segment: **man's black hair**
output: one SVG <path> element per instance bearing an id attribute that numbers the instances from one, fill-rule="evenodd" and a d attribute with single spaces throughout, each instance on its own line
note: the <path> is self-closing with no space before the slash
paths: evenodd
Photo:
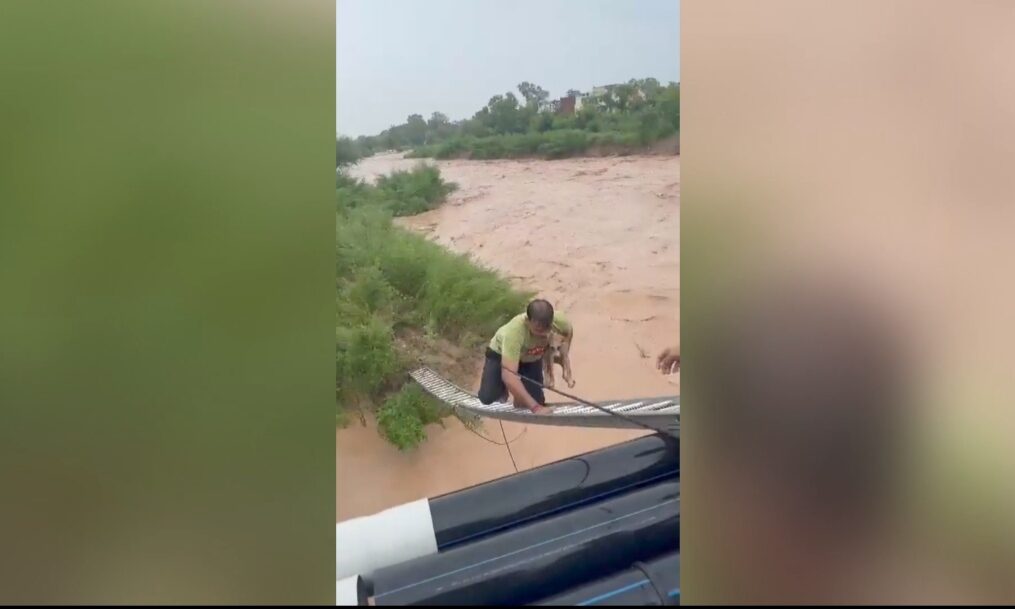
<path id="1" fill-rule="evenodd" d="M 549 328 L 552 324 L 554 317 L 554 310 L 552 305 L 547 301 L 543 299 L 537 299 L 530 302 L 526 310 L 527 319 L 537 324 L 541 328 Z"/>

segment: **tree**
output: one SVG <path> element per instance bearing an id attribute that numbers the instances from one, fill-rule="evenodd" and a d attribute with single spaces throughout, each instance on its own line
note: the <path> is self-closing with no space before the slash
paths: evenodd
<path id="1" fill-rule="evenodd" d="M 485 117 L 489 114 L 487 108 L 483 108 L 480 112 L 477 112 L 474 118 L 463 122 L 460 129 L 462 134 L 475 137 L 483 137 L 490 134 L 490 130 L 485 121 Z"/>
<path id="2" fill-rule="evenodd" d="M 337 139 L 336 146 L 336 166 L 340 167 L 357 162 L 361 156 L 355 142 L 350 138 L 342 136 Z"/>
<path id="3" fill-rule="evenodd" d="M 538 113 L 529 118 L 529 129 L 530 131 L 542 133 L 551 130 L 554 125 L 554 116 L 552 113 L 544 112 L 542 113 Z"/>
<path id="4" fill-rule="evenodd" d="M 433 112 L 427 124 L 429 129 L 436 130 L 450 124 L 448 117 L 444 114 L 440 112 Z"/>
<path id="5" fill-rule="evenodd" d="M 538 86 L 528 82 L 524 82 L 518 85 L 518 90 L 526 101 L 526 105 L 537 107 L 548 99 L 550 93 Z"/>
<path id="6" fill-rule="evenodd" d="M 659 93 L 661 86 L 657 79 L 653 78 L 646 78 L 638 82 L 638 85 L 645 95 L 647 99 L 651 99 Z"/>
<path id="7" fill-rule="evenodd" d="M 641 113 L 639 117 L 639 126 L 638 131 L 639 135 L 639 139 L 642 145 L 648 144 L 655 139 L 658 132 L 661 121 L 658 111 L 651 109 Z"/>
<path id="8" fill-rule="evenodd" d="M 417 146 L 422 145 L 426 142 L 427 136 L 427 123 L 420 114 L 412 114 L 407 119 L 405 126 L 405 138 L 409 144 Z"/>
<path id="9" fill-rule="evenodd" d="M 583 106 L 581 110 L 576 113 L 575 118 L 575 126 L 580 129 L 589 129 L 589 126 L 597 122 L 600 116 L 600 111 L 594 104 L 588 104 Z"/>
<path id="10" fill-rule="evenodd" d="M 446 115 L 440 112 L 433 112 L 430 119 L 427 122 L 427 142 L 430 143 L 442 140 L 448 138 L 451 134 L 453 130 L 451 123 Z"/>
<path id="11" fill-rule="evenodd" d="M 619 108 L 619 98 L 616 91 L 616 86 L 606 86 L 606 93 L 598 99 L 599 104 L 603 110 L 610 112 Z"/>
<path id="12" fill-rule="evenodd" d="M 581 97 L 582 93 L 579 91 L 575 89 L 569 89 L 567 92 L 566 96 L 575 97 L 576 99 L 580 97 Z"/>
<path id="13" fill-rule="evenodd" d="M 626 112 L 632 104 L 636 91 L 636 85 L 629 83 L 625 84 L 617 85 L 612 92 L 614 98 L 615 97 L 616 108 L 621 112 Z"/>
<path id="14" fill-rule="evenodd" d="M 363 157 L 371 155 L 376 152 L 376 138 L 368 136 L 359 136 L 355 141 L 355 143 L 358 153 Z"/>
<path id="15" fill-rule="evenodd" d="M 678 132 L 680 128 L 680 95 L 679 84 L 672 83 L 661 91 L 658 100 L 657 105 L 664 119 L 668 121 Z"/>
<path id="16" fill-rule="evenodd" d="M 522 122 L 524 116 L 520 111 L 517 98 L 513 93 L 509 92 L 504 95 L 496 95 L 491 98 L 481 118 L 485 124 L 497 133 L 504 134 L 524 131 L 526 124 Z"/>

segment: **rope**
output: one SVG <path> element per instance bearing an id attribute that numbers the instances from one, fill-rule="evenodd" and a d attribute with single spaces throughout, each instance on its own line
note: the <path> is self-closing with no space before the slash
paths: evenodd
<path id="1" fill-rule="evenodd" d="M 527 430 L 527 428 L 522 430 L 515 438 L 506 442 L 499 442 L 488 437 L 476 431 L 468 426 L 463 424 L 463 425 L 467 430 L 488 442 L 500 446 L 504 446 L 511 443 L 516 442 Z"/>
<path id="2" fill-rule="evenodd" d="M 514 469 L 515 473 L 519 472 L 518 468 L 511 449 L 510 444 L 518 440 L 523 435 L 527 432 L 527 428 L 523 428 L 521 432 L 512 440 L 508 440 L 506 437 L 506 432 L 503 425 L 503 421 L 498 421 L 504 438 L 504 442 L 500 442 L 493 440 L 471 428 L 463 422 L 463 426 L 469 431 L 488 442 L 500 446 L 506 446 L 510 458 Z"/>
<path id="3" fill-rule="evenodd" d="M 518 468 L 516 463 L 511 449 L 510 444 L 507 440 L 506 433 L 504 429 L 503 421 L 498 420 L 500 425 L 502 433 L 504 436 L 505 444 L 513 466 L 515 473 L 518 473 Z"/>

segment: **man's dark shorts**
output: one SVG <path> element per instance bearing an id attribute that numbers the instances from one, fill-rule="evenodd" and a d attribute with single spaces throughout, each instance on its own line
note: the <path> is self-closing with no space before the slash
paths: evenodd
<path id="1" fill-rule="evenodd" d="M 499 400 L 506 401 L 508 392 L 502 377 L 501 356 L 488 347 L 486 353 L 484 368 L 478 397 L 483 404 L 490 404 Z M 543 384 L 542 361 L 527 363 L 519 363 L 518 374 Z M 529 393 L 540 405 L 545 405 L 545 397 L 542 389 L 539 385 L 523 378 L 522 382 Z"/>

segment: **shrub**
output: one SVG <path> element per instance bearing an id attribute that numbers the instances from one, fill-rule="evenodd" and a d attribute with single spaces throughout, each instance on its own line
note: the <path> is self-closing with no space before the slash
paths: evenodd
<path id="1" fill-rule="evenodd" d="M 393 375 L 399 371 L 399 358 L 394 349 L 392 329 L 390 324 L 377 317 L 372 317 L 364 322 L 353 326 L 336 326 L 336 370 L 339 395 L 345 397 L 357 396 L 366 397 L 379 393 L 390 381 Z"/>
<path id="2" fill-rule="evenodd" d="M 397 393 L 386 400 L 378 413 L 378 431 L 390 442 L 403 451 L 413 449 L 426 439 L 425 426 L 432 423 L 440 423 L 443 417 L 450 414 L 450 410 L 428 396 L 416 385 L 408 384 Z"/>
<path id="3" fill-rule="evenodd" d="M 421 164 L 411 170 L 400 170 L 379 178 L 376 185 L 378 196 L 382 202 L 395 216 L 414 215 L 433 208 L 445 199 L 445 197 L 456 189 L 457 185 L 442 180 L 438 167 Z"/>

